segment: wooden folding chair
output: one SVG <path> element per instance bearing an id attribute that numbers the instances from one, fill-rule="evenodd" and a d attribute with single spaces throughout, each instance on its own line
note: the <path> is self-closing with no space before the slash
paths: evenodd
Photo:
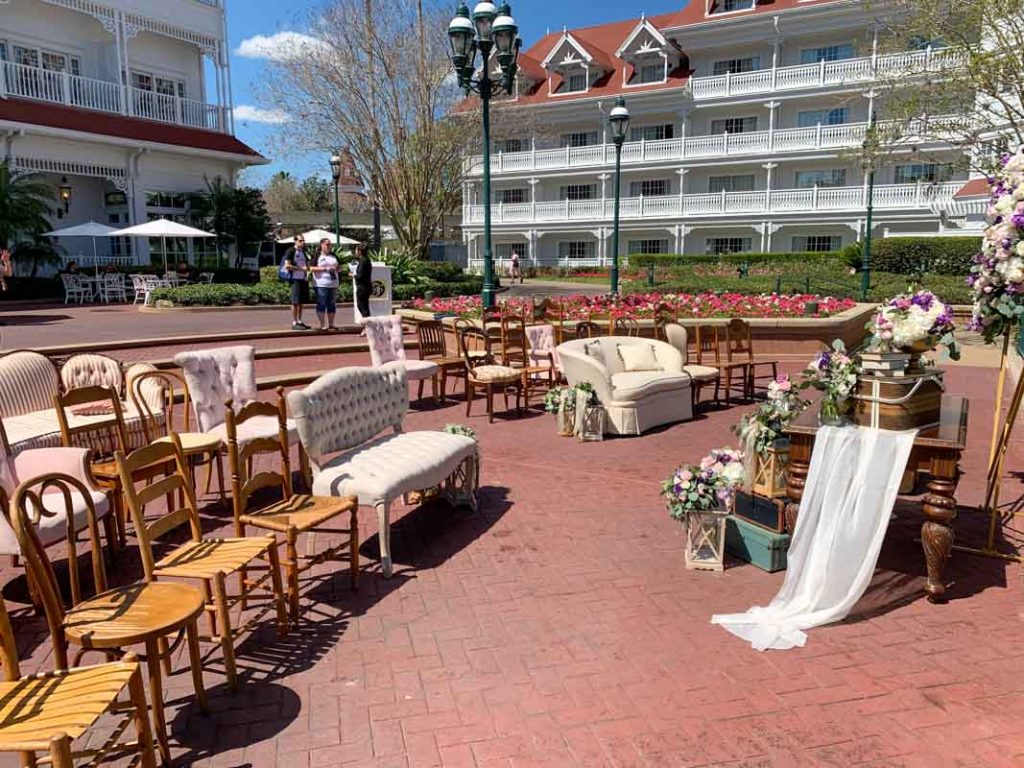
<path id="1" fill-rule="evenodd" d="M 299 614 L 299 575 L 318 564 L 329 561 L 342 561 L 347 552 L 352 589 L 358 589 L 359 559 L 358 500 L 354 497 L 317 496 L 293 493 L 287 436 L 286 411 L 283 388 L 278 387 L 276 403 L 254 401 L 244 406 L 236 413 L 229 404 L 226 414 L 226 422 L 234 517 L 237 536 L 245 537 L 247 525 L 284 535 L 285 541 L 285 559 L 283 563 L 286 573 L 289 610 L 292 623 L 297 625 Z M 239 445 L 238 430 L 248 420 L 258 416 L 277 417 L 280 428 L 278 438 L 258 438 Z M 263 507 L 251 508 L 250 503 L 255 492 L 269 488 L 278 488 L 282 499 Z M 280 461 L 281 472 L 261 469 L 258 473 L 252 469 L 255 457 L 264 455 Z M 346 538 L 314 554 L 316 533 L 331 535 L 341 534 Z M 349 528 L 324 527 L 327 522 L 349 515 Z M 298 555 L 298 537 L 303 534 L 307 535 L 307 550 L 305 555 Z M 240 570 L 241 579 L 245 580 L 246 568 Z"/>
<path id="2" fill-rule="evenodd" d="M 453 357 L 448 355 L 443 322 L 436 320 L 426 320 L 417 322 L 417 330 L 420 358 L 435 363 L 438 368 L 439 387 L 435 384 L 435 389 L 439 394 L 439 400 L 443 402 L 446 398 L 446 383 L 449 376 L 465 382 L 465 363 L 461 354 Z"/>
<path id="3" fill-rule="evenodd" d="M 719 394 L 720 390 L 721 368 L 719 337 L 719 326 L 707 324 L 698 326 L 694 329 L 695 337 L 696 364 L 703 367 L 713 368 L 718 371 L 718 375 L 713 379 L 715 389 L 713 398 L 716 403 L 720 401 Z M 713 382 L 694 380 L 691 385 L 694 389 L 694 405 L 699 402 L 701 389 Z"/>
<path id="4" fill-rule="evenodd" d="M 523 379 L 519 370 L 495 363 L 489 335 L 478 327 L 463 328 L 459 337 L 467 368 L 466 401 L 466 415 L 469 416 L 477 388 L 485 389 L 488 419 L 493 422 L 493 398 L 495 391 L 501 391 L 504 395 L 506 411 L 508 409 L 508 391 L 513 388 L 516 393 L 516 411 L 522 413 L 521 400 L 523 385 Z"/>
<path id="5" fill-rule="evenodd" d="M 285 637 L 288 627 L 276 538 L 272 535 L 249 538 L 205 538 L 202 533 L 194 489 L 191 485 L 185 458 L 176 434 L 170 443 L 156 443 L 137 450 L 127 456 L 119 450 L 115 456 L 135 529 L 146 581 L 150 582 L 166 577 L 197 581 L 202 590 L 204 606 L 209 622 L 210 634 L 199 639 L 221 645 L 229 687 L 234 690 L 238 684 L 234 649 L 236 640 L 270 610 L 276 610 L 279 634 Z M 158 560 L 154 557 L 153 544 L 158 539 L 187 522 L 191 538 Z M 248 597 L 257 591 L 270 594 L 268 601 L 257 614 L 242 626 L 233 627 L 230 611 L 237 606 L 244 612 Z M 133 479 L 140 469 L 162 462 L 175 462 L 176 471 L 150 485 L 139 488 Z M 167 512 L 147 523 L 146 507 L 162 496 L 173 497 L 179 491 L 184 498 L 184 506 Z M 244 579 L 239 595 L 228 595 L 225 577 L 244 569 L 262 573 L 256 580 Z M 265 566 L 252 566 L 256 560 L 265 561 Z"/>
<path id="6" fill-rule="evenodd" d="M 755 360 L 750 324 L 746 320 L 739 318 L 732 318 L 726 328 L 728 358 L 730 362 L 745 362 L 747 367 L 747 396 L 751 399 L 755 397 L 757 381 L 766 381 L 765 390 L 771 381 L 775 381 L 778 376 L 778 360 Z M 758 376 L 756 370 L 760 366 L 769 367 L 772 373 Z"/>

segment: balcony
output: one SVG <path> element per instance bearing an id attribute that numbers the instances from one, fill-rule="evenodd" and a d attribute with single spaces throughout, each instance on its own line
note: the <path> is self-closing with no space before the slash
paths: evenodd
<path id="1" fill-rule="evenodd" d="M 229 132 L 226 108 L 199 101 L 140 89 L 112 82 L 8 62 L 0 62 L 0 98 L 13 97 L 53 103 L 213 131 Z"/>
<path id="2" fill-rule="evenodd" d="M 799 189 L 626 198 L 621 199 L 620 216 L 623 220 L 683 219 L 701 217 L 776 214 L 797 214 L 817 212 L 862 212 L 866 206 L 866 191 L 863 186 L 851 187 L 820 187 Z M 531 224 L 549 222 L 571 222 L 583 224 L 613 220 L 614 200 L 608 199 L 575 201 L 551 201 L 517 204 L 496 204 L 492 206 L 492 223 L 497 224 Z M 950 201 L 964 183 L 960 181 L 934 184 L 877 185 L 874 190 L 874 206 L 875 210 L 926 209 Z M 463 225 L 483 224 L 483 205 L 464 206 Z"/>
<path id="3" fill-rule="evenodd" d="M 755 94 L 765 94 L 804 89 L 844 86 L 869 82 L 878 78 L 890 79 L 928 72 L 937 72 L 954 63 L 953 52 L 942 49 L 934 50 L 930 48 L 924 50 L 842 60 L 765 69 L 742 73 L 692 77 L 689 82 L 694 101 Z"/>

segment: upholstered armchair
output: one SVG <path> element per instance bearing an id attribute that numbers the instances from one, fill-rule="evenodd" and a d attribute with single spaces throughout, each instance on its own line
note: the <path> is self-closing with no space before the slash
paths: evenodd
<path id="1" fill-rule="evenodd" d="M 530 366 L 553 368 L 562 376 L 562 365 L 558 354 L 554 328 L 551 324 L 527 325 L 525 331 L 529 346 L 527 352 Z"/>
<path id="2" fill-rule="evenodd" d="M 418 399 L 422 399 L 425 380 L 431 380 L 434 399 L 438 399 L 437 381 L 438 367 L 436 363 L 426 360 L 407 358 L 405 352 L 401 318 L 395 315 L 368 318 L 364 321 L 372 365 L 375 369 L 389 363 L 400 362 L 405 366 L 408 380 L 418 382 Z"/>

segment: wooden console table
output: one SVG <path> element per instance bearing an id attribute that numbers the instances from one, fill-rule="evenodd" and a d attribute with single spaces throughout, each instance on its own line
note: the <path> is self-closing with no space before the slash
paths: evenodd
<path id="1" fill-rule="evenodd" d="M 927 571 L 925 587 L 929 599 L 934 602 L 941 600 L 946 590 L 943 574 L 952 549 L 954 533 L 952 524 L 957 514 L 956 490 L 960 474 L 958 463 L 966 444 L 967 433 L 968 399 L 958 396 L 943 396 L 940 425 L 918 432 L 906 468 L 925 471 L 929 477 L 921 507 L 926 519 L 922 526 L 921 535 Z M 818 408 L 813 404 L 786 429 L 790 439 L 786 516 L 788 529 L 793 532 L 809 468 L 818 424 Z"/>

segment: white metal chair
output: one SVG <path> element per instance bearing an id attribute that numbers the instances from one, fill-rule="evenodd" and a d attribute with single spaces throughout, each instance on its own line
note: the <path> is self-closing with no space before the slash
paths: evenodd
<path id="1" fill-rule="evenodd" d="M 72 301 L 76 301 L 80 304 L 92 298 L 90 287 L 82 281 L 78 275 L 67 273 L 62 273 L 61 278 L 65 294 L 65 305 Z"/>
<path id="2" fill-rule="evenodd" d="M 214 272 L 201 272 L 199 275 L 199 282 L 208 284 L 212 284 L 214 279 Z"/>
<path id="3" fill-rule="evenodd" d="M 118 272 L 105 274 L 100 285 L 100 296 L 105 303 L 112 301 L 127 301 L 127 295 L 124 275 Z"/>
<path id="4" fill-rule="evenodd" d="M 167 288 L 172 287 L 172 282 L 169 280 L 150 275 L 143 275 L 144 295 L 144 306 L 150 303 L 151 292 L 159 288 Z"/>
<path id="5" fill-rule="evenodd" d="M 137 273 L 129 275 L 131 281 L 134 295 L 133 300 L 133 305 L 137 304 L 141 300 L 145 301 L 146 295 L 145 275 Z"/>

